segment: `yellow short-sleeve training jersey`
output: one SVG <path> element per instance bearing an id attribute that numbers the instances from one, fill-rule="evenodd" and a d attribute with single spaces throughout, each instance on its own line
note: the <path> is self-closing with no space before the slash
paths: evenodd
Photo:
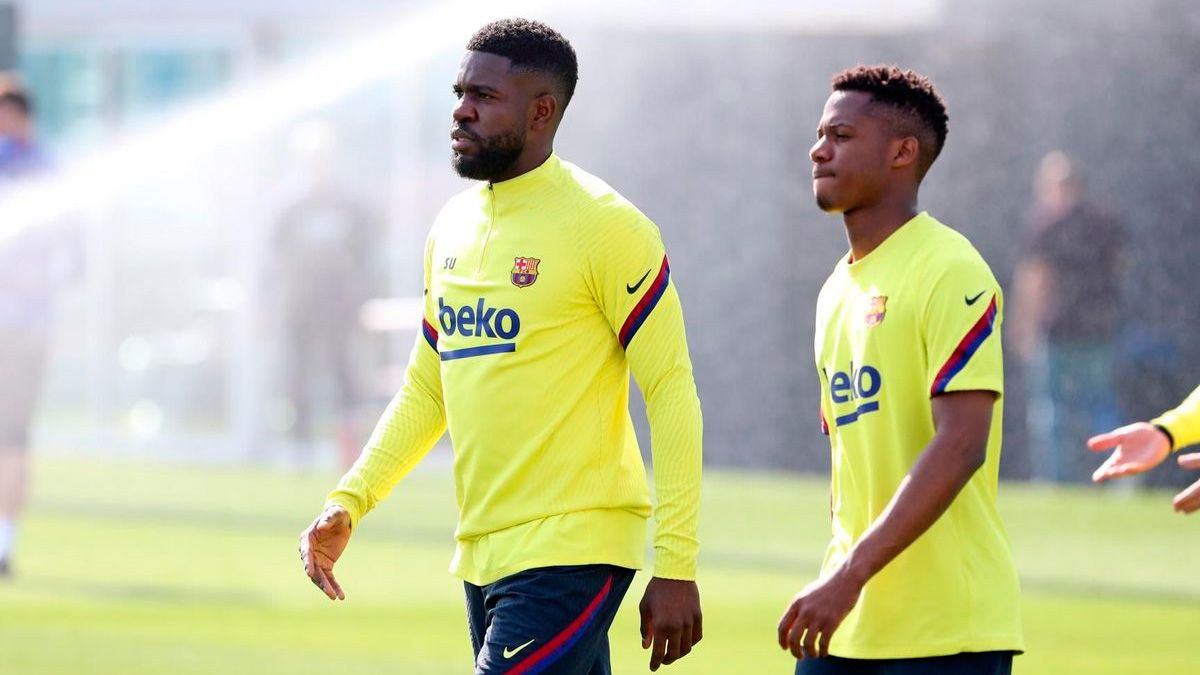
<path id="1" fill-rule="evenodd" d="M 832 538 L 824 561 L 823 574 L 835 570 L 889 502 L 934 434 L 931 399 L 948 391 L 987 390 L 997 393 L 985 462 L 935 524 L 866 584 L 855 608 L 831 639 L 831 654 L 852 658 L 908 658 L 978 651 L 1022 649 L 1018 582 L 1007 536 L 996 507 L 1002 420 L 1003 373 L 999 331 L 1003 304 L 1000 288 L 984 260 L 963 236 L 921 212 L 861 260 L 841 259 L 819 294 L 816 316 L 815 358 L 821 385 L 821 416 L 832 446 Z"/>

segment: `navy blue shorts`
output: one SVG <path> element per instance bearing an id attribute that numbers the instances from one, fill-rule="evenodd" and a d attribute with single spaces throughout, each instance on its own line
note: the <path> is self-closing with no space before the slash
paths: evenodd
<path id="1" fill-rule="evenodd" d="M 617 610 L 634 576 L 634 570 L 608 565 L 586 565 L 537 568 L 518 573 L 481 587 L 465 582 L 467 615 L 475 658 L 475 675 L 521 674 L 574 675 L 611 675 L 607 634 Z"/>
<path id="2" fill-rule="evenodd" d="M 861 659 L 850 659 L 833 656 L 817 659 L 805 659 L 797 663 L 795 675 L 1011 675 L 1014 651 L 992 651 L 988 652 L 966 652 L 954 655 L 922 658 L 871 660 Z"/>

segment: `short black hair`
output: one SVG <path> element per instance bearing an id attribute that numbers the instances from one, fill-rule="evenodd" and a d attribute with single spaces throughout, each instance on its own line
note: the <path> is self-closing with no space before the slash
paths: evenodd
<path id="1" fill-rule="evenodd" d="M 948 115 L 943 99 L 928 78 L 914 71 L 887 64 L 875 65 L 861 65 L 846 69 L 834 76 L 832 83 L 833 91 L 855 91 L 869 94 L 874 102 L 890 109 L 886 116 L 897 135 L 917 137 L 920 145 L 919 160 L 919 176 L 924 175 L 942 150 L 948 133 Z"/>
<path id="2" fill-rule="evenodd" d="M 562 106 L 564 110 L 573 96 L 578 78 L 578 67 L 576 54 L 569 41 L 556 31 L 543 23 L 521 18 L 513 18 L 495 21 L 484 26 L 475 33 L 466 45 L 467 50 L 489 53 L 510 59 L 513 69 L 540 71 L 547 73 L 559 82 L 565 96 Z"/>

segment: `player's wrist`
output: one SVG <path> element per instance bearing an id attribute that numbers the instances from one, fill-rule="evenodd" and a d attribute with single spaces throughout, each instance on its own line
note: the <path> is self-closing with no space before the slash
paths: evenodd
<path id="1" fill-rule="evenodd" d="M 1174 436 L 1167 427 L 1160 423 L 1152 423 L 1151 426 L 1164 436 L 1167 442 L 1168 453 L 1175 451 L 1175 441 Z"/>
<path id="2" fill-rule="evenodd" d="M 838 569 L 835 574 L 847 583 L 851 584 L 861 590 L 874 574 L 871 566 L 864 561 L 861 556 L 857 556 L 852 554 Z"/>
<path id="3" fill-rule="evenodd" d="M 657 578 L 685 581 L 696 580 L 697 562 L 695 554 L 680 550 L 680 546 L 665 544 L 661 542 L 656 542 L 653 576 Z"/>
<path id="4" fill-rule="evenodd" d="M 661 565 L 656 565 L 653 572 L 652 578 L 668 581 L 689 582 L 694 582 L 696 578 L 696 566 L 693 562 L 692 564 L 682 563 L 683 564 Z"/>
<path id="5" fill-rule="evenodd" d="M 355 514 L 346 505 L 336 501 L 330 501 L 325 504 L 320 518 L 323 520 L 342 521 L 353 531 L 357 525 Z"/>
<path id="6" fill-rule="evenodd" d="M 683 585 L 693 586 L 697 585 L 695 579 L 678 579 L 663 577 L 656 575 L 651 578 L 650 582 L 675 586 L 685 586 Z"/>

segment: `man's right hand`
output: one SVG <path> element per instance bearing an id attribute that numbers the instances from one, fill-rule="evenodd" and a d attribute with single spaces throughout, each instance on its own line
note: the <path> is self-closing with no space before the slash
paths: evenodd
<path id="1" fill-rule="evenodd" d="M 312 582 L 332 600 L 345 599 L 345 595 L 333 574 L 333 567 L 348 544 L 351 533 L 351 522 L 349 513 L 341 506 L 330 506 L 301 534 L 299 545 L 300 556 L 307 574 Z"/>

